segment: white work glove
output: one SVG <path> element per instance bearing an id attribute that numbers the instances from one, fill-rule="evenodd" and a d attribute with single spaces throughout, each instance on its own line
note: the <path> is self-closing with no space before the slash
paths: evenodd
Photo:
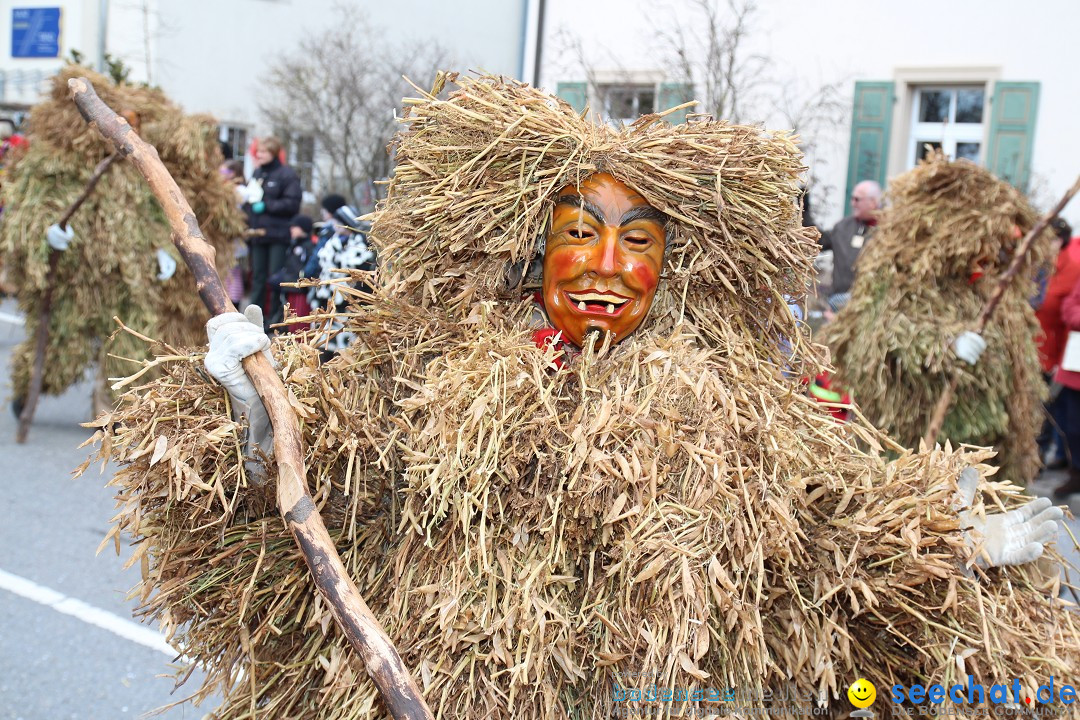
<path id="1" fill-rule="evenodd" d="M 247 418 L 248 434 L 245 443 L 245 456 L 250 459 L 256 447 L 269 455 L 272 449 L 272 427 L 261 399 L 242 365 L 242 359 L 261 351 L 270 359 L 270 341 L 263 329 L 262 309 L 256 305 L 250 305 L 244 313 L 227 313 L 213 317 L 207 323 L 209 349 L 204 361 L 207 370 L 227 391 L 232 402 L 232 417 L 238 421 L 242 415 Z M 264 478 L 263 471 L 259 463 L 248 460 L 245 464 L 251 477 L 260 483 Z"/>
<path id="2" fill-rule="evenodd" d="M 961 473 L 954 507 L 958 509 L 966 543 L 977 553 L 976 564 L 983 568 L 1016 565 L 1035 561 L 1043 554 L 1044 546 L 1055 539 L 1063 512 L 1047 498 L 1038 498 L 1016 509 L 991 515 L 979 516 L 969 512 L 980 478 L 975 468 L 967 468 Z"/>
<path id="3" fill-rule="evenodd" d="M 70 241 L 75 237 L 70 227 L 62 228 L 57 224 L 53 224 L 46 230 L 46 237 L 48 245 L 53 249 L 59 251 L 67 251 Z"/>
<path id="4" fill-rule="evenodd" d="M 159 272 L 156 278 L 160 281 L 167 281 L 174 275 L 177 268 L 177 263 L 165 249 L 157 249 L 156 254 L 159 267 Z"/>
<path id="5" fill-rule="evenodd" d="M 986 342 L 979 334 L 972 331 L 965 331 L 956 338 L 953 344 L 953 348 L 956 355 L 970 365 L 975 365 L 979 358 L 986 348 Z"/>
<path id="6" fill-rule="evenodd" d="M 247 203 L 252 204 L 262 201 L 264 196 L 263 185 L 254 178 L 248 184 L 240 189 L 241 195 Z"/>

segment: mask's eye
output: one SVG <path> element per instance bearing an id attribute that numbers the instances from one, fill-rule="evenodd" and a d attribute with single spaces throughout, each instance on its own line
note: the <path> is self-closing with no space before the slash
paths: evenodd
<path id="1" fill-rule="evenodd" d="M 577 239 L 590 239 L 595 235 L 589 228 L 582 226 L 576 226 L 569 229 L 567 232 L 570 237 Z"/>
<path id="2" fill-rule="evenodd" d="M 643 250 L 648 248 L 652 243 L 652 239 L 647 236 L 627 236 L 625 239 L 626 244 L 631 248 L 635 250 Z"/>

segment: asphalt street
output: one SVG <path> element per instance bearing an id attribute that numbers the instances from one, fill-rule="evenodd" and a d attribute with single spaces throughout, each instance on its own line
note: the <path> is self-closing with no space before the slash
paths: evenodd
<path id="1" fill-rule="evenodd" d="M 174 659 L 155 626 L 133 624 L 132 611 L 136 604 L 125 596 L 140 578 L 138 566 L 123 570 L 124 559 L 110 547 L 95 555 L 113 516 L 112 492 L 105 487 L 111 468 L 99 475 L 98 466 L 76 481 L 70 473 L 88 457 L 89 449 L 77 449 L 92 433 L 78 424 L 91 419 L 90 386 L 85 382 L 57 398 L 42 397 L 26 445 L 15 444 L 15 420 L 9 408 L 8 366 L 12 350 L 24 335 L 13 302 L 0 302 L 0 369 L 5 385 L 0 408 L 0 474 L 3 520 L 0 524 L 0 720 L 112 720 L 135 718 L 187 696 L 184 688 L 174 691 L 172 679 L 164 677 Z M 200 709 L 187 705 L 168 710 L 162 717 L 171 720 L 201 718 L 213 708 L 205 703 Z"/>
<path id="2" fill-rule="evenodd" d="M 122 568 L 130 549 L 125 545 L 119 558 L 110 547 L 97 556 L 95 551 L 108 530 L 113 512 L 112 492 L 105 486 L 112 468 L 98 472 L 98 465 L 77 481 L 70 473 L 88 457 L 90 449 L 77 449 L 92 433 L 78 424 L 91 419 L 90 383 L 82 383 L 58 398 L 42 397 L 27 444 L 14 443 L 15 421 L 8 407 L 10 388 L 6 388 L 0 414 L 0 471 L 3 520 L 0 524 L 0 720 L 114 720 L 137 717 L 186 697 L 184 688 L 174 691 L 172 680 L 164 676 L 175 658 L 154 626 L 135 626 L 130 617 L 136 602 L 126 599 L 127 592 L 138 580 L 138 567 Z M 0 372 L 6 380 L 11 352 L 24 333 L 11 300 L 0 303 Z M 169 720 L 201 718 L 213 708 L 205 704 L 200 709 L 184 704 L 160 715 Z M 1062 478 L 1062 473 L 1048 473 L 1031 487 L 1037 494 L 1048 494 Z M 1059 548 L 1080 566 L 1080 555 L 1064 527 L 1059 538 Z M 1080 537 L 1080 522 L 1069 521 L 1073 533 Z M 1080 510 L 1080 496 L 1072 497 L 1073 511 Z"/>

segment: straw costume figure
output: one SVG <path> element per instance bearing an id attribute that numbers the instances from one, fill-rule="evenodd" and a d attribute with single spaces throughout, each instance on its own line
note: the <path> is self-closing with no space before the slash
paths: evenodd
<path id="1" fill-rule="evenodd" d="M 927 428 L 934 406 L 957 365 L 963 373 L 938 440 L 995 447 L 1001 478 L 1027 485 L 1040 467 L 1036 438 L 1043 420 L 1042 402 L 1045 394 L 1034 339 L 1039 329 L 1029 299 L 1036 295 L 1035 271 L 1047 256 L 1049 235 L 1039 238 L 983 334 L 986 350 L 973 366 L 958 359 L 954 344 L 975 322 L 1022 235 L 1035 225 L 1038 216 L 1018 190 L 967 160 L 951 161 L 936 153 L 913 170 L 892 180 L 889 190 L 891 205 L 881 216 L 875 238 L 860 258 L 851 302 L 825 330 L 822 339 L 831 348 L 837 369 L 836 382 L 849 391 L 868 419 L 906 447 L 916 447 Z"/>
<path id="2" fill-rule="evenodd" d="M 343 319 L 357 340 L 335 359 L 319 367 L 318 350 L 288 338 L 270 342 L 239 312 L 212 319 L 210 354 L 171 364 L 165 377 L 130 391 L 102 424 L 103 454 L 118 460 L 119 532 L 135 535 L 145 566 L 142 613 L 160 619 L 179 651 L 207 669 L 198 697 L 224 693 L 217 717 L 385 718 L 375 687 L 331 620 L 249 456 L 270 462 L 261 406 L 239 364 L 242 356 L 272 351 L 303 426 L 312 494 L 357 585 L 417 678 L 437 718 L 602 718 L 621 708 L 651 706 L 661 716 L 718 710 L 725 687 L 773 695 L 803 711 L 833 700 L 859 675 L 882 686 L 955 676 L 957 663 L 981 682 L 1016 676 L 1028 683 L 1080 664 L 1078 625 L 1034 563 L 1061 514 L 1044 500 L 1027 506 L 1016 488 L 978 482 L 986 451 L 940 449 L 887 461 L 877 449 L 886 439 L 868 427 L 835 424 L 782 370 L 821 365 L 783 299 L 807 289 L 816 245 L 795 204 L 802 159 L 789 137 L 706 120 L 673 127 L 653 114 L 622 130 L 592 123 L 537 89 L 492 78 L 452 78 L 458 88 L 440 101 L 441 85 L 412 101 L 396 146 L 396 172 L 371 232 L 388 269 L 370 300 Z M 1019 543 L 1007 543 L 1004 523 L 1015 523 Z M 203 361 L 224 389 L 202 374 Z"/>
<path id="3" fill-rule="evenodd" d="M 16 403 L 25 397 L 33 361 L 38 307 L 47 288 L 50 248 L 63 250 L 54 276 L 49 342 L 45 356 L 42 393 L 59 394 L 78 381 L 89 367 L 97 367 L 100 378 L 130 374 L 132 364 L 108 355 L 139 360 L 147 356 L 145 344 L 128 333 L 106 341 L 117 328 L 114 316 L 141 333 L 176 344 L 200 343 L 205 317 L 191 299 L 195 281 L 172 247 L 169 227 L 153 196 L 135 170 L 124 162 L 115 162 L 73 218 L 66 234 L 51 226 L 84 189 L 95 166 L 112 148 L 83 122 L 67 94 L 67 78 L 88 74 L 107 101 L 137 118 L 142 136 L 157 147 L 161 158 L 192 203 L 209 242 L 219 250 L 218 259 L 232 257 L 224 248 L 245 230 L 244 220 L 217 169 L 222 162 L 214 120 L 207 116 L 186 116 L 158 90 L 117 84 L 80 66 L 70 64 L 54 78 L 50 98 L 31 109 L 29 148 L 7 172 L 3 189 L 4 221 L 0 229 L 0 250 L 4 267 L 21 269 L 12 279 L 17 285 L 18 302 L 27 319 L 27 340 L 15 351 L 13 381 Z M 111 405 L 108 395 L 96 392 L 95 405 Z"/>

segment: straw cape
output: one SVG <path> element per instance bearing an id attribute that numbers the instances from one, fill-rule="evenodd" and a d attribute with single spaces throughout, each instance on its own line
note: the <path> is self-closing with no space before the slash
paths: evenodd
<path id="1" fill-rule="evenodd" d="M 438 89 L 411 100 L 396 146 L 397 170 L 372 226 L 386 270 L 373 299 L 344 318 L 357 341 L 329 364 L 317 365 L 318 349 L 293 340 L 276 341 L 274 351 L 304 432 L 312 493 L 362 594 L 383 623 L 439 718 L 601 718 L 629 705 L 664 717 L 720 711 L 723 692 L 774 694 L 789 715 L 832 701 L 860 675 L 878 684 L 950 681 L 969 673 L 983 684 L 1017 676 L 1028 688 L 1080 665 L 1078 619 L 1056 596 L 1058 580 L 1035 567 L 966 571 L 970 557 L 952 505 L 959 471 L 987 459 L 988 451 L 937 449 L 886 461 L 876 430 L 833 423 L 783 370 L 817 368 L 819 360 L 785 304 L 809 286 L 815 243 L 795 207 L 802 160 L 790 137 L 702 119 L 674 127 L 653 114 L 622 130 L 592 123 L 537 89 L 493 78 L 451 78 L 457 86 L 444 101 Z M 336 628 L 274 506 L 272 489 L 254 484 L 239 456 L 243 429 L 230 419 L 227 394 L 203 374 L 201 354 L 165 364 L 164 377 L 128 392 L 97 434 L 102 457 L 115 459 L 119 514 L 107 542 L 129 532 L 138 543 L 132 562 L 142 563 L 141 613 L 159 620 L 179 652 L 207 670 L 197 698 L 225 695 L 217 717 L 382 718 L 386 715 L 359 659 Z M 599 171 L 612 173 L 670 216 L 666 273 L 650 319 L 624 343 L 585 350 L 559 369 L 552 348 L 533 343 L 532 309 L 508 268 L 535 258 L 558 190 Z M 1017 488 L 990 482 L 980 501 L 1009 508 L 1024 500 Z"/>
<path id="2" fill-rule="evenodd" d="M 938 153 L 890 183 L 890 206 L 883 213 L 873 240 L 861 255 L 851 301 L 825 329 L 821 339 L 832 349 L 839 384 L 850 392 L 868 419 L 907 447 L 916 447 L 926 429 L 935 404 L 957 366 L 962 376 L 939 439 L 995 447 L 1003 478 L 1023 485 L 1031 481 L 1040 468 L 1036 438 L 1043 421 L 1042 402 L 1046 396 L 1034 342 L 1039 329 L 1029 299 L 1035 296 L 1034 272 L 1048 257 L 1049 233 L 1039 238 L 983 334 L 988 347 L 973 369 L 956 358 L 950 346 L 957 335 L 973 327 L 1000 274 L 1008 266 L 1019 237 L 1034 225 L 1038 216 L 1021 193 L 986 170 L 965 160 L 951 162 Z"/>
<path id="3" fill-rule="evenodd" d="M 113 83 L 83 67 L 69 64 L 54 78 L 49 98 L 31 109 L 28 151 L 7 172 L 3 189 L 4 220 L 0 228 L 0 250 L 4 267 L 16 268 L 17 298 L 26 318 L 27 340 L 15 351 L 13 382 L 16 398 L 25 396 L 33 360 L 37 310 L 45 291 L 49 251 L 44 232 L 82 192 L 97 163 L 112 151 L 111 146 L 83 121 L 68 95 L 67 79 L 78 76 L 88 76 L 103 99 L 113 107 L 134 112 L 139 119 L 141 136 L 156 146 L 163 161 L 191 203 L 208 242 L 218 249 L 218 263 L 227 263 L 233 253 L 224 251 L 231 239 L 243 234 L 245 224 L 229 188 L 217 172 L 222 159 L 216 135 L 216 122 L 208 116 L 186 116 L 158 90 Z M 103 368 L 103 377 L 130 374 L 132 364 L 107 355 L 139 359 L 148 357 L 147 346 L 128 333 L 106 341 L 117 328 L 114 316 L 141 333 L 177 344 L 198 344 L 205 336 L 205 312 L 196 300 L 194 279 L 171 244 L 169 226 L 153 195 L 130 163 L 118 162 L 111 167 L 69 224 L 76 237 L 61 257 L 57 269 L 48 349 L 44 368 L 43 393 L 59 394 L 80 378 L 89 366 Z M 179 262 L 176 274 L 166 281 L 158 281 L 157 249 L 165 249 Z"/>

